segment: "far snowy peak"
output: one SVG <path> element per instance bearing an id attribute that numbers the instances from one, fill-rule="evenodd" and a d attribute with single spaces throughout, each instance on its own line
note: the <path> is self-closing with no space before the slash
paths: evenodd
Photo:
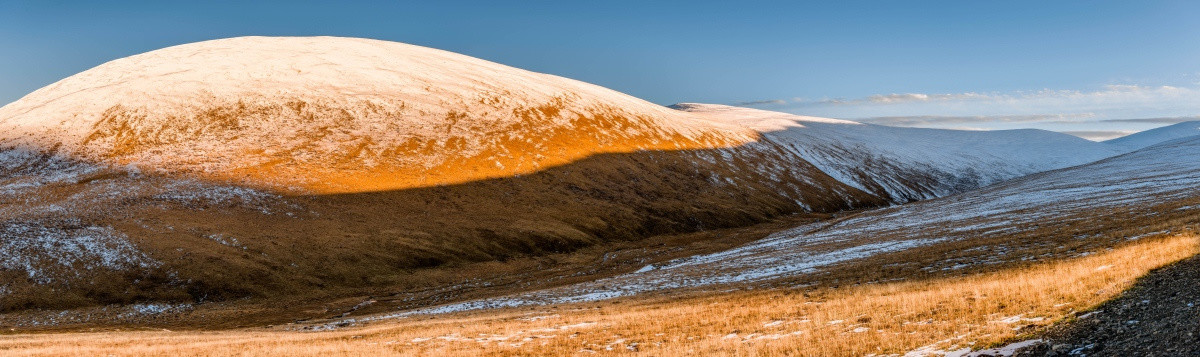
<path id="1" fill-rule="evenodd" d="M 1200 135 L 1200 121 L 1189 121 L 1144 131 L 1106 141 L 1105 143 L 1115 146 L 1127 151 L 1131 151 L 1182 138 Z"/>

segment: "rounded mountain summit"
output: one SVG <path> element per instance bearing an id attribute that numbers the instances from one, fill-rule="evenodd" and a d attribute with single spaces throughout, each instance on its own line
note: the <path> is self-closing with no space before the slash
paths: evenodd
<path id="1" fill-rule="evenodd" d="M 602 153 L 719 148 L 741 144 L 757 138 L 752 130 L 699 118 L 591 84 L 515 68 L 446 51 L 387 41 L 332 37 L 240 37 L 181 45 L 115 60 L 54 83 L 0 109 L 0 145 L 52 153 L 77 160 L 108 165 L 132 165 L 145 172 L 176 173 L 267 188 L 320 193 L 343 193 L 424 187 L 525 174 Z"/>

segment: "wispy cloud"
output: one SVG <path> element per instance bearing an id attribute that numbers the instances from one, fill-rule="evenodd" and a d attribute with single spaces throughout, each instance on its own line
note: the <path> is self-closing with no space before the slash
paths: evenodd
<path id="1" fill-rule="evenodd" d="M 788 103 L 788 101 L 780 99 L 776 99 L 774 100 L 760 100 L 752 101 L 740 102 L 733 104 L 736 106 L 743 106 L 750 107 L 770 105 L 784 105 Z"/>
<path id="2" fill-rule="evenodd" d="M 1165 117 L 1151 118 L 1129 119 L 1111 119 L 1101 120 L 1101 122 L 1118 123 L 1139 123 L 1162 124 L 1173 124 L 1191 121 L 1200 121 L 1200 116 L 1184 116 L 1180 117 Z"/>
<path id="3" fill-rule="evenodd" d="M 917 102 L 962 100 L 987 100 L 994 97 L 991 95 L 969 92 L 968 93 L 946 94 L 932 94 L 914 93 L 874 95 L 862 99 L 845 101 L 841 104 L 863 103 L 864 102 L 885 104 L 894 103 Z"/>
<path id="4" fill-rule="evenodd" d="M 936 116 L 932 115 L 914 116 L 893 116 L 852 119 L 859 122 L 884 125 L 916 127 L 925 126 L 938 126 L 950 124 L 995 123 L 1001 122 L 1006 123 L 1053 122 L 1065 123 L 1070 122 L 1082 122 L 1082 120 L 1095 117 L 1094 113 L 1073 113 L 1069 114 L 1010 115 L 980 116 Z"/>
<path id="5" fill-rule="evenodd" d="M 1115 100 L 1123 101 L 1181 97 L 1200 95 L 1200 91 L 1191 88 L 1170 86 L 1112 85 L 1107 85 L 1098 90 L 1090 91 L 1045 89 L 1036 91 L 998 92 L 988 93 L 973 92 L 955 93 L 905 93 L 877 94 L 859 98 L 838 98 L 812 99 L 799 98 L 783 99 L 767 99 L 741 102 L 734 104 L 747 106 L 788 104 L 795 105 L 843 105 L 920 103 L 966 101 L 1000 102 L 1009 101 L 1067 100 L 1080 101 Z"/>

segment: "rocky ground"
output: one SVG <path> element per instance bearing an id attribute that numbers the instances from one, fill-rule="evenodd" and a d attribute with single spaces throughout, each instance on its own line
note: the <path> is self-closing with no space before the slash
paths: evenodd
<path id="1" fill-rule="evenodd" d="M 1153 272 L 1142 279 L 1134 287 L 1117 298 L 1102 305 L 1094 311 L 1081 314 L 1077 320 L 1048 331 L 1040 343 L 1018 352 L 1016 356 L 1200 356 L 1200 255 Z"/>

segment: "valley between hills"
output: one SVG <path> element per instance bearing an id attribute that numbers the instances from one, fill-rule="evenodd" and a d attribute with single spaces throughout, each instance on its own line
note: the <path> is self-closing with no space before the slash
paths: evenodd
<path id="1" fill-rule="evenodd" d="M 18 355 L 575 355 L 580 354 L 941 356 L 1200 353 L 1195 265 L 1200 236 L 1200 123 L 1189 121 L 1100 143 L 1042 130 L 967 131 L 892 127 L 713 104 L 685 103 L 664 107 L 598 86 L 429 48 L 385 41 L 330 37 L 242 37 L 180 45 L 113 61 L 59 81 L 0 109 L 0 352 Z"/>

